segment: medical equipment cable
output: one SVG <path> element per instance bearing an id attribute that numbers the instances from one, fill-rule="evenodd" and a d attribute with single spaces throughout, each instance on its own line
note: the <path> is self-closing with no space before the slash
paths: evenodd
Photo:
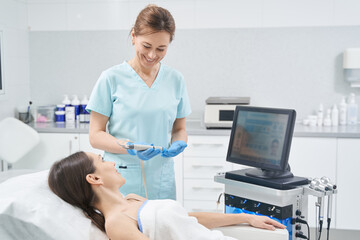
<path id="1" fill-rule="evenodd" d="M 306 222 L 308 234 L 308 239 L 310 239 L 310 228 L 308 223 Z"/>
<path id="2" fill-rule="evenodd" d="M 302 217 L 304 216 L 300 216 L 300 217 L 292 218 L 291 223 L 294 224 L 296 223 L 305 224 L 307 225 L 308 235 L 308 236 L 303 235 L 302 232 L 297 232 L 296 237 L 297 237 L 305 239 L 310 239 L 310 229 L 307 221 L 300 218 L 301 217 Z"/>
<path id="3" fill-rule="evenodd" d="M 146 178 L 144 166 L 142 159 L 141 161 L 140 159 L 142 171 L 142 176 L 144 184 L 145 196 L 147 200 L 148 198 L 147 187 L 146 182 Z M 116 141 L 117 144 L 125 149 L 128 149 L 128 146 L 125 144 L 119 143 L 121 142 Z M 126 168 L 128 167 L 124 167 L 122 168 Z"/>
<path id="4" fill-rule="evenodd" d="M 141 162 L 142 172 L 144 185 L 145 195 L 146 199 L 148 199 L 148 195 L 147 191 L 146 180 L 145 174 L 144 165 L 142 160 L 140 160 Z"/>
<path id="5" fill-rule="evenodd" d="M 331 221 L 332 205 L 332 195 L 329 195 L 328 198 L 328 204 L 327 208 L 328 206 L 327 217 L 327 240 L 329 239 L 329 234 Z"/>
<path id="6" fill-rule="evenodd" d="M 318 240 L 322 239 L 321 238 L 322 229 L 323 221 L 321 217 L 321 210 L 322 206 L 320 205 L 324 205 L 323 204 L 322 200 L 319 206 L 319 231 Z"/>
<path id="7" fill-rule="evenodd" d="M 318 206 L 315 202 L 315 239 L 317 240 L 318 238 L 318 228 L 317 217 L 318 219 L 317 214 L 317 210 Z"/>
<path id="8" fill-rule="evenodd" d="M 217 210 L 219 210 L 219 206 L 221 197 L 223 194 L 224 193 L 220 193 L 220 194 L 217 201 L 216 200 L 217 206 Z"/>

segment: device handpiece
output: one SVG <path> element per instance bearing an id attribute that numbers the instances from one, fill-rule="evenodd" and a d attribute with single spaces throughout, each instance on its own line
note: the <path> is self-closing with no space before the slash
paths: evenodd
<path id="1" fill-rule="evenodd" d="M 163 151 L 163 147 L 157 146 L 148 145 L 136 144 L 130 144 L 125 146 L 129 149 L 133 149 L 139 151 L 146 150 L 150 148 L 156 149 L 160 149 L 158 150 Z"/>

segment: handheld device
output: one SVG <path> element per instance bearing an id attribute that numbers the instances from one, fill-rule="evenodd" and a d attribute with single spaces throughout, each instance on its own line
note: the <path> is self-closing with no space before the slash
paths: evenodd
<path id="1" fill-rule="evenodd" d="M 149 149 L 149 148 L 158 149 L 161 151 L 163 151 L 163 147 L 159 146 L 148 145 L 142 144 L 135 144 L 131 142 L 128 142 L 131 144 L 122 144 L 118 142 L 117 143 L 117 144 L 126 149 L 131 149 L 139 151 L 141 151 Z"/>

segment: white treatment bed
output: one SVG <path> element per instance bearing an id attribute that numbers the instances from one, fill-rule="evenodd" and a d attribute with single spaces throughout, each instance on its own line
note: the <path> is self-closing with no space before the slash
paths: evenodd
<path id="1" fill-rule="evenodd" d="M 63 201 L 50 191 L 47 184 L 48 171 L 35 172 L 27 170 L 0 172 L 0 239 L 34 239 L 38 240 L 47 239 L 66 240 L 71 239 L 108 240 L 105 234 L 92 224 L 90 220 L 83 215 L 82 211 L 68 204 Z M 288 231 L 278 229 L 274 231 L 259 229 L 246 225 L 238 225 L 219 228 L 226 236 L 230 236 L 238 239 L 251 240 L 265 239 L 270 240 L 288 240 Z"/>

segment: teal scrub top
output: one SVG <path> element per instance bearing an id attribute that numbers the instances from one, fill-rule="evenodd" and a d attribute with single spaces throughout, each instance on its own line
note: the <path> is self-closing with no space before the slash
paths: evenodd
<path id="1" fill-rule="evenodd" d="M 176 118 L 183 118 L 187 116 L 191 113 L 191 109 L 184 79 L 182 75 L 177 71 L 161 63 L 157 77 L 150 88 L 146 84 L 129 64 L 125 60 L 123 63 L 112 67 L 104 71 L 99 78 L 91 94 L 86 110 L 93 111 L 109 117 L 107 128 L 109 133 L 113 136 L 119 139 L 128 139 L 135 142 L 144 142 L 167 148 L 170 146 L 172 126 Z M 176 192 L 174 170 L 174 163 L 172 158 L 163 158 L 160 154 L 147 161 L 143 161 L 145 172 L 146 186 L 149 199 L 176 199 Z M 136 156 L 125 154 L 117 154 L 105 152 L 104 157 L 105 161 L 111 161 L 115 162 L 116 167 L 126 180 L 125 185 L 120 188 L 121 193 L 125 195 L 132 193 L 145 197 L 144 182 L 142 176 L 141 160 Z"/>

